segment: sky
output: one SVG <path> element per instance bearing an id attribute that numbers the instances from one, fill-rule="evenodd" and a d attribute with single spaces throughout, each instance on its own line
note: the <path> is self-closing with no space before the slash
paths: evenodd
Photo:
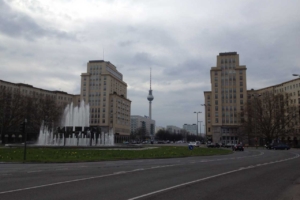
<path id="1" fill-rule="evenodd" d="M 86 72 L 86 67 L 89 60 L 103 60 L 111 62 L 123 76 L 123 81 L 127 82 L 127 98 L 131 100 L 131 115 L 149 115 L 149 104 L 147 98 L 150 85 L 150 67 L 152 71 L 152 87 L 154 99 L 152 103 L 152 117 L 158 126 L 172 125 L 181 127 L 185 124 L 196 124 L 197 116 L 194 112 L 203 112 L 198 115 L 198 121 L 203 121 L 201 126 L 204 133 L 204 114 L 204 91 L 210 91 L 210 68 L 216 66 L 216 56 L 221 52 L 237 52 L 240 57 L 240 65 L 247 65 L 247 89 L 258 89 L 295 79 L 291 74 L 300 73 L 300 1 L 296 0 L 242 0 L 212 0 L 208 1 L 192 0 L 146 0 L 61 0 L 57 1 L 49 0 L 0 0 L 0 80 L 16 83 L 24 83 L 48 90 L 61 90 L 71 94 L 80 94 L 80 74 Z"/>

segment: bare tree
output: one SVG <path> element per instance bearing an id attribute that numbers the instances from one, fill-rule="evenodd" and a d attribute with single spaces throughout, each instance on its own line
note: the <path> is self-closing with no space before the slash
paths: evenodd
<path id="1" fill-rule="evenodd" d="M 283 140 L 286 138 L 295 136 L 295 126 L 299 120 L 299 114 L 298 107 L 291 103 L 291 101 L 288 95 L 280 94 L 275 94 L 271 92 L 267 92 L 259 97 L 253 98 L 248 100 L 247 104 L 244 111 L 240 113 L 241 122 L 242 122 L 241 133 L 244 137 L 248 139 L 249 143 L 251 143 L 251 139 L 255 139 L 257 141 L 260 139 L 265 139 L 265 142 L 270 142 L 276 140 Z"/>
<path id="2" fill-rule="evenodd" d="M 26 131 L 31 134 L 32 138 L 36 138 L 39 132 L 42 121 L 47 120 L 50 126 L 56 126 L 59 122 L 62 116 L 63 112 L 63 108 L 56 103 L 55 99 L 48 97 L 43 97 L 41 94 L 35 93 L 28 95 L 24 95 L 17 89 L 12 90 L 7 88 L 1 87 L 0 90 L 0 128 L 1 140 L 4 141 L 5 134 L 12 133 L 16 133 L 20 132 L 20 123 L 24 122 L 27 118 Z"/>

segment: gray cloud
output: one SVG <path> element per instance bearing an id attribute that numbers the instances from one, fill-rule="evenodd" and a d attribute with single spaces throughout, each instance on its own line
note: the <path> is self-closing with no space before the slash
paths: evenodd
<path id="1" fill-rule="evenodd" d="M 14 10 L 3 1 L 1 1 L 0 4 L 0 32 L 1 32 L 7 36 L 12 37 L 23 37 L 29 40 L 35 40 L 36 38 L 43 37 L 53 37 L 63 39 L 75 39 L 75 37 L 63 31 L 54 30 L 50 29 L 44 28 L 36 23 L 34 19 L 22 13 L 15 10 Z"/>
<path id="2" fill-rule="evenodd" d="M 47 12 L 47 9 L 39 9 L 38 5 L 23 12 L 22 7 L 16 8 L 16 4 L 9 1 L 0 1 L 0 50 L 1 54 L 0 73 L 0 79 L 15 82 L 25 81 L 29 84 L 47 89 L 62 89 L 69 93 L 78 94 L 80 87 L 80 74 L 86 71 L 86 63 L 90 60 L 103 59 L 103 48 L 105 60 L 112 62 L 123 75 L 124 81 L 128 83 L 128 97 L 132 102 L 131 113 L 141 115 L 148 115 L 148 103 L 147 98 L 149 87 L 149 72 L 152 67 L 152 87 L 154 96 L 153 107 L 153 117 L 159 126 L 176 125 L 181 127 L 185 123 L 195 123 L 196 117 L 193 111 L 205 111 L 201 105 L 204 101 L 203 91 L 210 91 L 210 68 L 216 65 L 216 57 L 220 52 L 237 51 L 240 56 L 240 65 L 247 65 L 247 83 L 248 89 L 265 87 L 293 79 L 291 73 L 299 73 L 300 54 L 299 50 L 300 14 L 298 10 L 300 2 L 275 0 L 271 3 L 267 1 L 212 1 L 206 2 L 192 1 L 188 3 L 176 0 L 162 2 L 153 0 L 148 2 L 142 1 L 121 1 L 127 6 L 119 7 L 120 1 L 108 2 L 108 7 L 101 3 L 101 12 L 94 15 L 93 11 L 84 7 L 92 2 L 84 2 L 82 9 L 66 10 L 56 17 L 52 13 L 35 18 L 28 14 L 29 10 L 40 13 Z M 52 24 L 51 17 L 61 19 L 62 23 L 56 28 L 49 28 L 48 24 Z M 75 2 L 66 2 L 62 7 L 71 8 Z M 100 8 L 99 2 L 93 0 L 92 5 Z M 204 114 L 200 114 L 198 119 L 204 121 Z M 26 2 L 21 5 L 30 7 Z M 107 11 L 113 13 L 108 17 Z M 43 5 L 43 0 L 38 3 Z"/>

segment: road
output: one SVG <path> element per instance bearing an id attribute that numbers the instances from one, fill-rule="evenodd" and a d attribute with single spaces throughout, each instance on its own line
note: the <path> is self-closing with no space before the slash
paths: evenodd
<path id="1" fill-rule="evenodd" d="M 127 199 L 162 199 L 166 200 L 171 199 L 210 199 L 248 200 L 285 199 L 300 199 L 300 150 L 281 151 L 258 149 L 247 149 L 243 152 L 235 152 L 229 155 L 221 156 L 194 157 L 170 159 L 150 159 L 142 160 L 77 163 L 55 164 L 0 164 L 0 199 L 10 200 L 14 199 L 31 200 L 46 200 L 63 199 L 67 200 L 82 199 L 114 199 L 118 200 Z"/>

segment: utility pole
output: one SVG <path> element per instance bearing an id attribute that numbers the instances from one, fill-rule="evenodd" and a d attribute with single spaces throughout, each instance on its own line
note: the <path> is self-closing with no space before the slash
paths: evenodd
<path id="1" fill-rule="evenodd" d="M 203 112 L 197 111 L 199 112 L 194 111 L 196 112 L 193 112 L 197 114 L 197 138 L 198 136 L 198 128 L 199 130 L 198 125 L 198 114 Z"/>

